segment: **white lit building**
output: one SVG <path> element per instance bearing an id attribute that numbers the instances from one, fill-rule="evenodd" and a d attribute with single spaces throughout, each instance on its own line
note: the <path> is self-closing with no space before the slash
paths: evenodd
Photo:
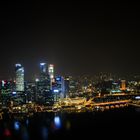
<path id="1" fill-rule="evenodd" d="M 52 64 L 50 64 L 48 68 L 48 70 L 51 81 L 52 83 L 54 80 L 54 65 Z"/>
<path id="2" fill-rule="evenodd" d="M 24 69 L 21 64 L 16 64 L 15 67 L 16 67 L 15 72 L 16 70 L 16 91 L 23 92 L 24 90 Z"/>

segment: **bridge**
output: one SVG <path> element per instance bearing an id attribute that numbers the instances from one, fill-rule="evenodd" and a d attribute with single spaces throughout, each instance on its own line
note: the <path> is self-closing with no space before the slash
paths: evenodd
<path id="1" fill-rule="evenodd" d="M 121 101 L 116 101 L 108 102 L 98 103 L 94 103 L 94 106 L 103 106 L 114 105 L 125 104 L 130 102 L 130 100 L 119 100 Z"/>
<path id="2" fill-rule="evenodd" d="M 102 102 L 89 102 L 85 104 L 85 108 L 86 107 L 93 109 L 101 109 L 102 111 L 106 109 L 116 108 L 128 106 L 131 101 L 132 100 L 116 100 L 118 101 L 114 101 Z"/>

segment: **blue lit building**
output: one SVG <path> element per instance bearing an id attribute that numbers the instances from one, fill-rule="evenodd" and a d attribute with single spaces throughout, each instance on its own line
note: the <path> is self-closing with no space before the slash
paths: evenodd
<path id="1" fill-rule="evenodd" d="M 59 101 L 57 100 L 61 99 L 65 97 L 65 87 L 64 78 L 62 76 L 59 76 L 55 77 L 55 80 L 52 86 L 52 89 L 54 96 L 55 101 Z"/>

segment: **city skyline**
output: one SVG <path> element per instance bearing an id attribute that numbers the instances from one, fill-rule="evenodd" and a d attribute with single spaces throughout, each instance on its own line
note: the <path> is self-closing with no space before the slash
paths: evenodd
<path id="1" fill-rule="evenodd" d="M 128 79 L 126 80 L 139 79 L 140 77 L 140 75 L 138 74 L 134 74 L 134 73 L 129 75 L 125 74 L 120 74 L 108 72 L 102 72 L 104 71 L 97 72 L 91 75 L 89 74 L 85 74 L 81 75 L 79 74 L 75 75 L 61 74 L 56 71 L 56 66 L 55 68 L 54 64 L 46 63 L 48 62 L 42 61 L 44 62 L 40 62 L 36 67 L 37 71 L 37 73 L 33 73 L 29 76 L 28 77 L 29 70 L 31 73 L 31 69 L 27 69 L 23 64 L 18 63 L 13 65 L 9 70 L 11 74 L 12 75 L 8 75 L 8 77 L 2 77 L 1 75 L 0 79 L 1 78 L 0 80 L 15 80 L 16 78 L 15 66 L 23 66 L 24 75 L 25 81 L 35 81 L 39 78 L 41 66 L 43 68 L 45 64 L 45 67 L 44 72 L 49 74 L 52 81 L 53 81 L 54 77 L 60 76 L 67 77 L 79 78 L 82 77 L 84 78 L 89 77 L 94 78 L 95 81 L 96 77 L 101 77 L 99 76 L 103 77 L 102 76 L 105 78 L 106 76 L 108 80 L 111 79 L 115 80 L 116 79 Z"/>
<path id="2" fill-rule="evenodd" d="M 101 1 L 93 3 L 90 3 L 82 1 L 79 3 L 76 1 L 70 4 L 68 3 L 63 4 L 59 3 L 52 4 L 51 2 L 42 3 L 37 1 L 31 4 L 21 3 L 10 3 L 8 4 L 3 2 L 3 8 L 0 9 L 2 22 L 0 24 L 1 33 L 0 46 L 1 50 L 0 57 L 0 75 L 1 79 L 11 78 L 9 76 L 13 77 L 14 70 L 13 65 L 20 62 L 26 68 L 25 71 L 30 80 L 38 71 L 38 66 L 40 62 L 45 62 L 54 64 L 56 72 L 62 75 L 93 75 L 99 72 L 108 72 L 120 74 L 139 74 L 140 69 L 139 64 L 139 20 L 138 18 L 139 12 L 137 4 L 131 3 L 121 3 L 116 4 L 114 3 L 108 4 Z"/>
<path id="3" fill-rule="evenodd" d="M 9 139 L 31 140 L 35 139 L 39 140 L 74 139 L 99 139 L 102 137 L 105 139 L 136 138 L 139 124 L 140 108 L 140 66 L 139 62 L 140 44 L 140 7 L 139 3 L 131 1 L 124 2 L 122 1 L 84 0 L 64 1 L 42 1 L 38 0 L 28 1 L 7 1 L 3 0 L 0 4 L 0 140 Z"/>

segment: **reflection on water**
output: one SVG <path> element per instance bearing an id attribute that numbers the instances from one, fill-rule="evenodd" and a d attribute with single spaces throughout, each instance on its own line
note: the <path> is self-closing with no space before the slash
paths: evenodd
<path id="1" fill-rule="evenodd" d="M 22 140 L 29 140 L 29 134 L 26 127 L 23 127 L 22 129 L 22 133 L 21 134 Z"/>
<path id="2" fill-rule="evenodd" d="M 60 129 L 61 127 L 61 121 L 59 116 L 55 116 L 54 119 L 54 124 L 56 129 Z"/>
<path id="3" fill-rule="evenodd" d="M 18 131 L 20 128 L 20 123 L 17 121 L 15 121 L 14 124 L 14 129 Z"/>
<path id="4" fill-rule="evenodd" d="M 11 139 L 18 140 L 31 140 L 34 138 L 40 140 L 48 140 L 49 138 L 49 134 L 53 134 L 57 133 L 57 131 L 61 130 L 62 126 L 62 122 L 61 118 L 58 114 L 50 113 L 37 113 L 33 115 L 35 116 L 28 117 L 24 116 L 24 118 L 22 114 L 17 114 L 17 116 L 11 117 L 13 116 L 9 116 L 9 118 L 2 120 L 1 119 L 0 126 L 0 140 L 7 139 L 7 138 L 13 140 Z"/>
<path id="5" fill-rule="evenodd" d="M 26 119 L 26 124 L 28 127 L 29 123 L 29 119 Z"/>
<path id="6" fill-rule="evenodd" d="M 63 140 L 64 139 L 73 138 L 73 140 L 75 136 L 81 137 L 84 136 L 89 137 L 94 135 L 100 137 L 99 131 L 101 133 L 106 132 L 110 132 L 115 133 L 115 127 L 118 131 L 117 127 L 119 126 L 119 132 L 124 132 L 124 130 L 128 128 L 129 132 L 133 126 L 133 124 L 139 120 L 140 114 L 139 112 L 135 111 L 135 109 L 123 109 L 119 110 L 119 109 L 115 111 L 100 112 L 98 113 L 88 113 L 74 114 L 62 113 L 58 114 L 52 113 L 37 113 L 33 115 L 35 116 L 29 117 L 24 117 L 23 119 L 22 113 L 20 118 L 20 116 L 12 118 L 10 115 L 9 119 L 1 120 L 0 123 L 0 140 L 44 140 L 59 139 Z M 133 123 L 131 123 L 132 120 Z"/>
<path id="7" fill-rule="evenodd" d="M 71 126 L 70 121 L 66 121 L 66 130 L 70 130 Z"/>
<path id="8" fill-rule="evenodd" d="M 4 130 L 4 136 L 6 137 L 10 137 L 11 135 L 11 131 L 7 128 L 5 129 Z"/>
<path id="9" fill-rule="evenodd" d="M 48 138 L 48 128 L 46 127 L 42 127 L 41 134 L 42 132 L 42 140 L 47 140 Z"/>

